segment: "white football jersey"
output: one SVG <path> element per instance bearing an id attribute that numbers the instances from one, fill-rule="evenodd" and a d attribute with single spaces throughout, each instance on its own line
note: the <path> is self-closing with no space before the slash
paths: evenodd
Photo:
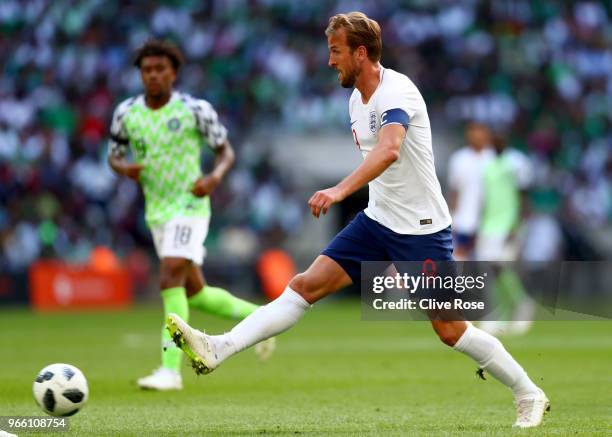
<path id="1" fill-rule="evenodd" d="M 482 201 L 484 185 L 483 171 L 486 164 L 495 157 L 495 152 L 488 147 L 479 152 L 469 146 L 465 146 L 453 153 L 449 159 L 448 174 L 448 186 L 457 192 L 457 201 L 453 216 L 453 227 L 454 231 L 466 234 L 476 234 L 482 211 Z"/>
<path id="2" fill-rule="evenodd" d="M 366 104 L 362 102 L 361 92 L 355 88 L 348 103 L 353 137 L 364 159 L 377 143 L 380 129 L 387 124 L 403 124 L 406 128 L 406 134 L 400 149 L 399 158 L 379 176 L 369 183 L 369 202 L 365 212 L 370 218 L 397 233 L 416 235 L 434 233 L 449 226 L 452 221 L 435 172 L 430 123 L 425 103 L 418 89 L 408 77 L 393 70 L 381 67 L 379 86 Z"/>

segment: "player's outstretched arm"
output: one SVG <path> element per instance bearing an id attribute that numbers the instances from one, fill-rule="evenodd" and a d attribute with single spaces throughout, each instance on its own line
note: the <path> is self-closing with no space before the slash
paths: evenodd
<path id="1" fill-rule="evenodd" d="M 309 206 L 313 215 L 318 218 L 322 212 L 324 215 L 332 205 L 341 201 L 380 175 L 399 158 L 400 148 L 406 134 L 406 130 L 401 124 L 392 124 L 384 126 L 380 131 L 378 142 L 357 169 L 356 169 L 336 186 L 328 189 L 316 192 L 309 201 Z"/>
<path id="2" fill-rule="evenodd" d="M 203 197 L 211 194 L 223 179 L 232 166 L 235 160 L 235 153 L 230 143 L 227 139 L 223 144 L 215 148 L 215 166 L 211 173 L 196 180 L 193 185 L 191 192 L 198 197 Z"/>

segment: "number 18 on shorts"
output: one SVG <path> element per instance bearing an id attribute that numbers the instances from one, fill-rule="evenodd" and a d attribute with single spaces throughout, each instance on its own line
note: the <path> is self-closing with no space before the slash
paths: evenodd
<path id="1" fill-rule="evenodd" d="M 208 232 L 209 224 L 209 218 L 193 217 L 177 217 L 164 224 L 153 228 L 152 231 L 154 243 L 157 255 L 161 259 L 165 257 L 175 257 L 189 259 L 199 265 L 202 265 L 205 254 L 204 242 Z"/>

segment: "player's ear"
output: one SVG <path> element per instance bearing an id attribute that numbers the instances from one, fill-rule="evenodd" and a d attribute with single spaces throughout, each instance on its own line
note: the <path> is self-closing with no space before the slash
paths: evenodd
<path id="1" fill-rule="evenodd" d="M 361 45 L 362 46 L 358 46 L 357 49 L 356 49 L 359 60 L 362 61 L 366 59 L 367 57 L 367 50 L 365 46 Z"/>

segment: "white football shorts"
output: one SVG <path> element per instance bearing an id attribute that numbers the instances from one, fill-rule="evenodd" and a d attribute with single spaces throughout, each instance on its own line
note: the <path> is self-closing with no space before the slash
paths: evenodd
<path id="1" fill-rule="evenodd" d="M 503 235 L 489 235 L 485 236 L 481 235 L 477 237 L 475 249 L 475 257 L 477 261 L 487 261 L 504 262 L 517 261 L 520 250 L 519 242 L 515 239 L 509 239 L 507 234 Z"/>
<path id="2" fill-rule="evenodd" d="M 210 217 L 205 218 L 199 217 L 176 217 L 164 224 L 152 228 L 153 239 L 157 255 L 161 259 L 167 257 L 185 258 L 191 260 L 200 266 L 203 262 L 206 251 L 204 246 L 204 242 L 208 234 Z"/>

